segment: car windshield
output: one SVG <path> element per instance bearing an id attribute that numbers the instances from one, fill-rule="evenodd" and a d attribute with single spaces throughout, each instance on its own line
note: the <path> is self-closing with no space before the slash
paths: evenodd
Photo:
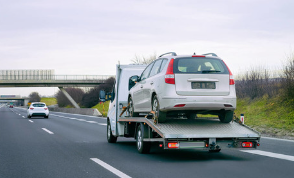
<path id="1" fill-rule="evenodd" d="M 207 74 L 216 74 L 214 73 L 223 74 L 227 74 L 229 73 L 225 65 L 221 60 L 212 58 L 206 58 L 200 57 L 194 58 L 196 57 L 191 57 L 189 58 L 179 58 L 175 60 L 174 65 L 174 73 L 196 73 L 200 74 L 204 73 Z"/>
<path id="2" fill-rule="evenodd" d="M 33 104 L 34 107 L 45 107 L 45 104 Z"/>

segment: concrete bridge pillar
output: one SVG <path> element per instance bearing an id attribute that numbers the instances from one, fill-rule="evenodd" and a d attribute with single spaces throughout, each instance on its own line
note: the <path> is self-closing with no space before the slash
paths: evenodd
<path id="1" fill-rule="evenodd" d="M 66 91 L 63 87 L 58 87 L 63 93 L 75 108 L 81 108 L 79 106 L 74 100 Z"/>

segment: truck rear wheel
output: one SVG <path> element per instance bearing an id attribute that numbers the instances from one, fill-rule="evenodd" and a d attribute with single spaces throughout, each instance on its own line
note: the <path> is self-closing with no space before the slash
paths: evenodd
<path id="1" fill-rule="evenodd" d="M 110 143 L 116 143 L 117 139 L 117 137 L 113 136 L 111 130 L 111 125 L 108 119 L 107 124 L 107 141 Z"/>
<path id="2" fill-rule="evenodd" d="M 155 111 L 155 117 L 158 121 L 158 123 L 164 123 L 166 120 L 166 112 L 164 112 L 160 111 L 160 107 L 159 102 L 157 96 L 158 95 L 154 95 L 152 101 L 152 110 Z"/>
<path id="3" fill-rule="evenodd" d="M 137 149 L 139 153 L 144 154 L 149 153 L 151 148 L 151 142 L 145 142 L 143 141 L 144 135 L 144 125 L 142 124 L 140 124 L 137 129 L 136 139 Z"/>
<path id="4" fill-rule="evenodd" d="M 232 121 L 234 112 L 232 111 L 223 111 L 225 112 L 221 112 L 218 116 L 219 116 L 219 120 L 224 123 L 228 123 Z"/>
<path id="5" fill-rule="evenodd" d="M 129 116 L 132 117 L 138 117 L 139 115 L 139 113 L 134 112 L 134 105 L 132 99 L 132 97 L 129 97 L 128 102 L 130 104 L 128 110 Z"/>

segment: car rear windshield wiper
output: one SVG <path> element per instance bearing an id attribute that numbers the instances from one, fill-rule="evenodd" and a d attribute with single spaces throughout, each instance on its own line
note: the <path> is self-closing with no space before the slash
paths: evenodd
<path id="1" fill-rule="evenodd" d="M 222 71 L 214 70 L 203 70 L 202 73 L 211 73 L 216 72 L 220 72 Z"/>

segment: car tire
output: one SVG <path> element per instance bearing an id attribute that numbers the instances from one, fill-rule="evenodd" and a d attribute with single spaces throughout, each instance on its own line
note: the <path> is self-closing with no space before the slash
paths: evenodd
<path id="1" fill-rule="evenodd" d="M 219 120 L 223 123 L 228 123 L 232 121 L 234 112 L 232 111 L 224 111 L 226 112 L 222 112 L 217 116 L 219 116 Z"/>
<path id="2" fill-rule="evenodd" d="M 129 97 L 128 102 L 130 104 L 128 108 L 128 112 L 130 117 L 138 117 L 139 115 L 139 113 L 135 112 L 134 111 L 134 107 L 132 97 Z"/>
<path id="3" fill-rule="evenodd" d="M 137 149 L 139 153 L 144 154 L 149 153 L 151 148 L 151 142 L 145 142 L 143 141 L 144 137 L 144 126 L 145 125 L 141 124 L 140 125 L 139 124 L 137 128 L 136 141 Z"/>
<path id="4" fill-rule="evenodd" d="M 158 121 L 158 123 L 162 123 L 166 122 L 166 114 L 167 116 L 166 112 L 163 112 L 159 110 L 160 106 L 157 96 L 158 95 L 154 95 L 152 101 L 152 109 L 155 113 L 155 119 L 159 120 Z"/>
<path id="5" fill-rule="evenodd" d="M 45 116 L 43 117 L 48 119 L 49 117 L 50 116 Z"/>
<path id="6" fill-rule="evenodd" d="M 27 115 L 27 118 L 31 118 L 31 116 L 29 115 Z"/>
<path id="7" fill-rule="evenodd" d="M 191 120 L 196 118 L 197 114 L 195 113 L 188 113 L 187 115 L 186 113 L 187 119 Z"/>
<path id="8" fill-rule="evenodd" d="M 116 143 L 117 141 L 117 137 L 113 136 L 111 130 L 111 126 L 109 120 L 107 120 L 107 141 L 110 143 Z"/>

